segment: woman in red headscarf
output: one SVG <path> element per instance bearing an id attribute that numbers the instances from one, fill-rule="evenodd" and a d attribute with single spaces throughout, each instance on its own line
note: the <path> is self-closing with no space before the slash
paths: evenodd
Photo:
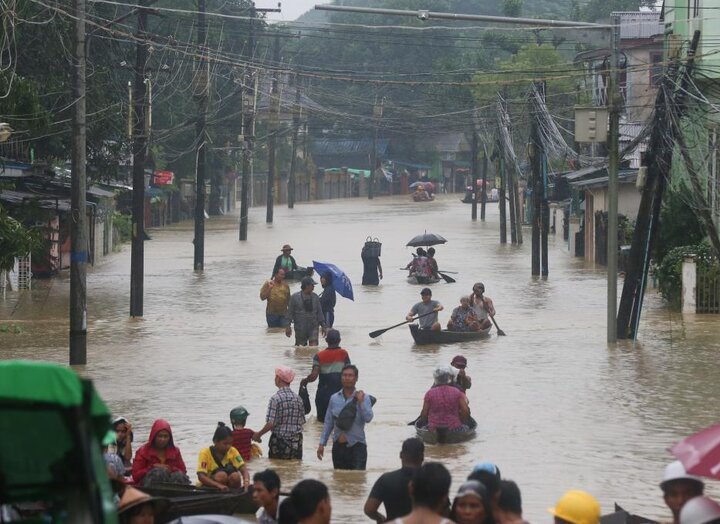
<path id="1" fill-rule="evenodd" d="M 191 484 L 186 474 L 187 470 L 180 451 L 174 443 L 170 424 L 161 418 L 153 423 L 148 441 L 137 450 L 133 463 L 132 474 L 135 484 L 145 486 L 160 483 Z"/>

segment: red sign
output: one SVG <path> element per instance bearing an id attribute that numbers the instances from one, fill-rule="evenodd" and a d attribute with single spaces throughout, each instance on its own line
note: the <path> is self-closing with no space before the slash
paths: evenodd
<path id="1" fill-rule="evenodd" d="M 169 185 L 173 183 L 174 179 L 174 173 L 170 171 L 155 171 L 153 175 L 153 181 L 154 185 Z"/>

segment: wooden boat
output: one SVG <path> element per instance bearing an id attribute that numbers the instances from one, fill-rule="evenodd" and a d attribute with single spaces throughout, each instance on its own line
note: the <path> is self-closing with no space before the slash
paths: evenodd
<path id="1" fill-rule="evenodd" d="M 412 275 L 407 277 L 407 281 L 409 284 L 422 285 L 426 285 L 436 283 L 440 281 L 440 278 L 429 276 L 431 277 L 427 277 Z"/>
<path id="2" fill-rule="evenodd" d="M 477 422 L 471 417 L 469 421 L 469 429 L 462 431 L 450 431 L 446 428 L 437 428 L 432 431 L 428 429 L 427 425 L 422 425 L 418 419 L 415 423 L 417 436 L 427 444 L 449 444 L 465 442 L 475 437 L 477 426 Z"/>
<path id="3" fill-rule="evenodd" d="M 411 333 L 416 344 L 420 345 L 427 344 L 434 344 L 455 343 L 479 340 L 489 337 L 490 327 L 480 331 L 471 331 L 467 332 L 443 330 L 439 331 L 427 330 L 421 330 L 417 324 L 410 324 L 409 327 Z"/>
<path id="4" fill-rule="evenodd" d="M 169 499 L 171 503 L 169 509 L 162 514 L 162 521 L 166 522 L 182 516 L 209 514 L 221 514 L 225 515 L 240 514 L 254 514 L 257 508 L 253 500 L 251 491 L 245 492 L 229 490 L 224 492 L 211 488 L 172 484 L 161 484 L 150 487 L 144 487 L 138 488 L 150 495 Z"/>
<path id="5" fill-rule="evenodd" d="M 312 276 L 314 271 L 312 267 L 302 267 L 298 266 L 297 268 L 293 270 L 286 273 L 285 280 L 300 280 L 307 276 Z"/>

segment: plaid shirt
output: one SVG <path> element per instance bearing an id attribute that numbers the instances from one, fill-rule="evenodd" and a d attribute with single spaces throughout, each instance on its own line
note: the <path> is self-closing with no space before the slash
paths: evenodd
<path id="1" fill-rule="evenodd" d="M 300 397 L 288 387 L 282 387 L 270 398 L 266 418 L 267 422 L 273 423 L 272 433 L 276 434 L 278 437 L 291 439 L 302 433 L 304 424 L 306 422 L 303 403 Z"/>

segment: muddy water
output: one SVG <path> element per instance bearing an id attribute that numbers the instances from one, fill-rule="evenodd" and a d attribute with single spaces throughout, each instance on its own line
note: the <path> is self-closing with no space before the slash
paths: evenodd
<path id="1" fill-rule="evenodd" d="M 205 272 L 193 273 L 192 223 L 186 223 L 151 232 L 152 240 L 146 243 L 145 318 L 128 319 L 130 250 L 126 247 L 91 270 L 88 276 L 89 364 L 78 371 L 94 379 L 113 412 L 133 420 L 137 440 L 145 440 L 152 421 L 160 416 L 169 419 L 187 463 L 194 466 L 198 450 L 209 443 L 217 420 L 226 420 L 230 409 L 240 403 L 250 410 L 249 427 L 260 428 L 273 386 L 274 365 L 288 364 L 304 375 L 310 370 L 312 350 L 294 348 L 281 331 L 266 329 L 258 291 L 283 243 L 291 243 L 301 266 L 317 260 L 335 263 L 349 273 L 355 288 L 355 302 L 339 298 L 335 324 L 360 371 L 359 387 L 378 397 L 374 421 L 368 425 L 369 456 L 367 472 L 333 472 L 329 456 L 321 462 L 314 456 L 321 428 L 312 415 L 305 433 L 305 459 L 302 464 L 259 460 L 250 468 L 277 467 L 286 487 L 302 478 L 315 477 L 330 484 L 336 522 L 368 522 L 362 514 L 363 502 L 378 475 L 399 465 L 400 442 L 414 433 L 406 423 L 416 417 L 435 366 L 448 363 L 456 353 L 466 355 L 474 385 L 468 393 L 479 430 L 477 439 L 461 445 L 428 448 L 427 459 L 443 461 L 452 472 L 454 490 L 477 460 L 497 462 L 505 477 L 516 480 L 522 488 L 526 518 L 537 523 L 550 518 L 545 511 L 568 488 L 583 488 L 596 495 L 607 513 L 616 501 L 632 511 L 656 518 L 667 517 L 657 485 L 672 442 L 717 420 L 720 329 L 717 317 L 684 318 L 669 314 L 658 297 L 649 296 L 638 343 L 608 347 L 605 341 L 605 281 L 603 271 L 567 255 L 561 238 L 550 238 L 550 279 L 540 280 L 530 278 L 530 246 L 499 246 L 497 205 L 489 205 L 487 222 L 470 222 L 470 207 L 449 196 L 423 206 L 401 198 L 359 199 L 298 205 L 293 211 L 277 206 L 274 226 L 264 224 L 264 209 L 252 209 L 248 242 L 239 243 L 235 215 L 207 222 Z M 498 309 L 497 321 L 508 336 L 462 345 L 415 347 L 405 325 L 373 340 L 367 332 L 399 323 L 419 295 L 419 287 L 408 285 L 401 270 L 411 256 L 405 242 L 425 230 L 444 235 L 449 242 L 437 249 L 441 269 L 458 271 L 457 284 L 434 284 L 434 297 L 445 305 L 442 321 L 475 280 L 483 280 Z M 22 334 L 0 334 L 0 358 L 28 358 L 67 362 L 67 277 L 39 283 L 18 302 L 10 299 L 0 302 L 1 322 L 21 325 Z M 378 288 L 361 286 L 360 248 L 368 234 L 382 239 L 385 278 Z"/>

